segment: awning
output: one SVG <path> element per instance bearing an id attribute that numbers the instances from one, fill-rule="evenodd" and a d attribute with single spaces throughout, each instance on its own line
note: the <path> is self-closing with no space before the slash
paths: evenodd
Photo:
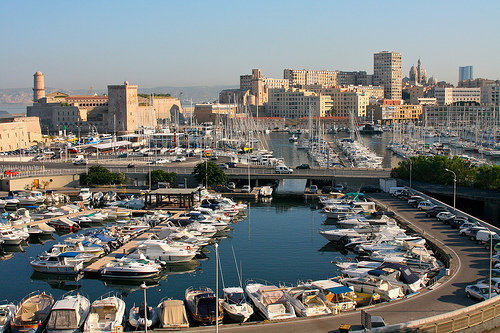
<path id="1" fill-rule="evenodd" d="M 354 291 L 350 288 L 345 286 L 338 286 L 340 287 L 329 288 L 328 290 L 334 294 L 342 294 Z"/>
<path id="2" fill-rule="evenodd" d="M 58 255 L 60 256 L 57 257 L 75 257 L 81 253 L 78 252 L 64 252 Z"/>

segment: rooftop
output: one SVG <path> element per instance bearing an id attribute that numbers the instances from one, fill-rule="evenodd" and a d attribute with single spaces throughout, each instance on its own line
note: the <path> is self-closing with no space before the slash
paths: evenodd
<path id="1" fill-rule="evenodd" d="M 201 189 L 198 187 L 194 188 L 162 188 L 149 192 L 149 194 L 154 195 L 158 194 L 165 195 L 188 195 L 195 194 Z"/>

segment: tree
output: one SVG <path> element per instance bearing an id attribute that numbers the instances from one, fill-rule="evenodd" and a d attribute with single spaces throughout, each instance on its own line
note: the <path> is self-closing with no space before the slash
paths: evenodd
<path id="1" fill-rule="evenodd" d="M 121 184 L 125 183 L 126 178 L 124 173 L 115 173 L 111 172 L 106 168 L 102 166 L 98 165 L 97 166 L 93 166 L 88 169 L 88 173 L 86 175 L 85 173 L 80 175 L 80 185 L 102 185 Z"/>
<path id="2" fill-rule="evenodd" d="M 169 173 L 163 170 L 158 169 L 160 170 L 153 170 L 149 173 L 151 173 L 150 177 L 152 185 L 161 182 L 166 182 L 170 184 L 175 184 L 177 176 L 175 172 L 171 172 Z M 148 177 L 148 182 L 149 180 L 149 174 Z"/>
<path id="3" fill-rule="evenodd" d="M 221 185 L 226 183 L 228 178 L 224 172 L 216 163 L 209 161 L 200 163 L 195 166 L 193 173 L 198 181 L 198 182 L 203 183 L 207 183 L 208 181 L 208 186 L 215 185 Z"/>

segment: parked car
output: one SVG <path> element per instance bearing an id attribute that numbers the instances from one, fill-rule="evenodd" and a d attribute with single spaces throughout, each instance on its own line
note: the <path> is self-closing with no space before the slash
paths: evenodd
<path id="1" fill-rule="evenodd" d="M 5 170 L 4 172 L 4 176 L 14 176 L 19 175 L 19 172 L 14 170 Z"/>
<path id="2" fill-rule="evenodd" d="M 233 182 L 229 182 L 227 185 L 227 187 L 234 190 L 236 187 L 235 183 Z"/>
<path id="3" fill-rule="evenodd" d="M 447 208 L 443 206 L 436 206 L 426 211 L 426 213 L 425 213 L 427 217 L 436 217 L 437 215 L 438 214 L 442 212 L 447 212 Z"/>
<path id="4" fill-rule="evenodd" d="M 308 164 L 302 164 L 298 166 L 297 165 L 296 169 L 310 169 L 310 165 Z"/>
<path id="5" fill-rule="evenodd" d="M 496 277 L 492 277 L 491 280 L 492 289 L 498 294 L 499 292 L 500 294 L 500 278 Z M 479 280 L 476 284 L 483 284 L 488 286 L 488 288 L 490 284 L 490 280 L 488 279 L 481 279 L 483 280 Z M 496 262 L 500 262 L 500 259 L 499 261 Z"/>
<path id="6" fill-rule="evenodd" d="M 230 193 L 234 192 L 234 190 L 226 186 L 219 185 L 214 188 L 214 191 L 221 193 Z"/>
<path id="7" fill-rule="evenodd" d="M 161 158 L 159 159 L 158 159 L 154 162 L 157 164 L 164 164 L 169 162 L 170 161 L 165 158 Z"/>
<path id="8" fill-rule="evenodd" d="M 447 211 L 439 213 L 436 216 L 437 220 L 444 222 L 444 221 L 455 217 L 456 216 L 452 213 Z"/>
<path id="9" fill-rule="evenodd" d="M 68 151 L 68 153 L 75 154 L 80 153 L 80 150 L 77 148 L 69 148 Z"/>
<path id="10" fill-rule="evenodd" d="M 476 237 L 478 232 L 482 230 L 488 230 L 487 228 L 483 227 L 472 227 L 469 234 L 469 239 L 473 241 L 476 241 Z"/>
<path id="11" fill-rule="evenodd" d="M 318 186 L 316 185 L 310 185 L 309 189 L 309 193 L 316 194 L 318 191 Z"/>
<path id="12" fill-rule="evenodd" d="M 129 163 L 127 166 L 127 168 L 135 168 L 135 165 L 133 163 Z"/>
<path id="13" fill-rule="evenodd" d="M 372 328 L 376 328 L 385 327 L 386 325 L 385 321 L 384 321 L 383 317 L 379 316 L 371 316 L 371 326 Z"/>
<path id="14" fill-rule="evenodd" d="M 121 153 L 123 154 L 119 154 L 118 157 L 119 158 L 127 158 L 128 157 L 128 153 Z"/>
<path id="15" fill-rule="evenodd" d="M 248 185 L 244 185 L 241 190 L 242 193 L 249 193 L 251 190 L 250 186 Z"/>
<path id="16" fill-rule="evenodd" d="M 237 163 L 233 162 L 226 162 L 226 164 L 227 164 L 229 168 L 235 168 L 237 167 Z"/>
<path id="17" fill-rule="evenodd" d="M 335 188 L 336 187 L 330 186 L 323 186 L 321 189 L 321 190 L 323 194 L 327 194 L 333 192 L 337 192 Z"/>
<path id="18" fill-rule="evenodd" d="M 425 201 L 420 201 L 417 206 L 418 209 L 420 210 L 427 211 L 432 209 L 437 206 L 429 200 L 423 200 Z"/>
<path id="19" fill-rule="evenodd" d="M 483 301 L 490 298 L 489 291 L 490 291 L 489 284 L 488 284 L 478 283 L 480 284 L 469 285 L 465 287 L 465 292 L 467 297 L 470 298 L 475 298 L 481 301 Z M 492 288 L 491 295 L 491 297 L 494 297 L 498 295 Z"/>
<path id="20" fill-rule="evenodd" d="M 226 163 L 222 163 L 218 165 L 220 166 L 219 167 L 222 169 L 229 169 L 229 167 Z"/>
<path id="21" fill-rule="evenodd" d="M 419 202 L 426 200 L 426 199 L 421 196 L 415 195 L 414 195 L 410 197 L 407 202 L 411 207 L 415 207 L 416 208 L 418 206 Z"/>
<path id="22" fill-rule="evenodd" d="M 455 228 L 459 228 L 462 224 L 469 221 L 468 218 L 459 216 L 456 216 L 452 219 L 448 220 L 448 224 L 453 227 Z"/>
<path id="23" fill-rule="evenodd" d="M 379 187 L 367 185 L 368 186 L 363 186 L 360 188 L 360 192 L 365 193 L 378 193 L 383 191 L 379 188 Z"/>
<path id="24" fill-rule="evenodd" d="M 175 161 L 176 162 L 182 162 L 186 161 L 186 157 L 182 156 L 178 156 Z"/>

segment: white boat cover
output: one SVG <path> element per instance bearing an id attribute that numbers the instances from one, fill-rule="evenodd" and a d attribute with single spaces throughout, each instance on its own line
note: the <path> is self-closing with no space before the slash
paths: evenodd
<path id="1" fill-rule="evenodd" d="M 262 295 L 262 303 L 267 306 L 268 305 L 276 303 L 280 301 L 280 299 L 284 297 L 284 295 L 283 291 L 279 290 L 279 288 L 275 286 L 260 286 L 259 291 Z"/>
<path id="2" fill-rule="evenodd" d="M 186 311 L 184 306 L 184 302 L 181 300 L 165 300 L 161 305 L 161 320 L 163 328 L 189 327 L 189 324 Z"/>

